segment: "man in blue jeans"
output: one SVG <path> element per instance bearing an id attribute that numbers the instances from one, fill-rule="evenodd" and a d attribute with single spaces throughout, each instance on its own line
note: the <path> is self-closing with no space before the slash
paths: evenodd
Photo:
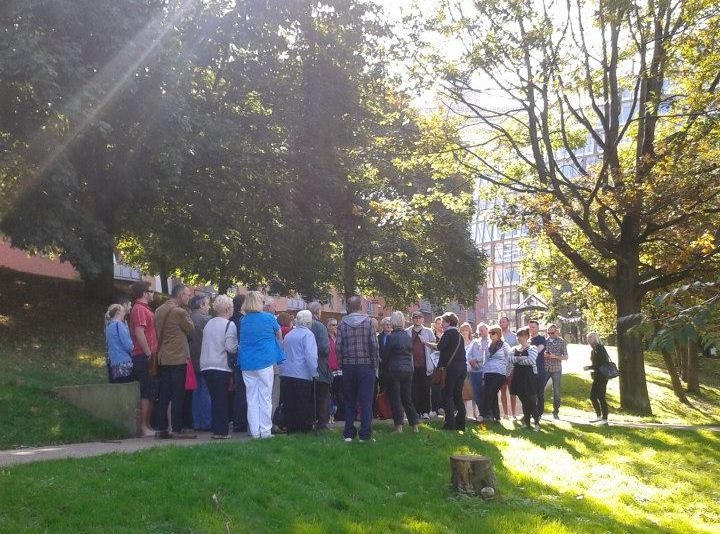
<path id="1" fill-rule="evenodd" d="M 548 337 L 546 341 L 544 358 L 545 362 L 545 381 L 543 385 L 543 389 L 551 378 L 553 382 L 553 419 L 559 419 L 559 410 L 561 402 L 561 387 L 562 361 L 567 360 L 568 356 L 566 344 L 565 340 L 561 336 L 558 328 L 555 324 L 550 324 L 547 329 Z"/>
<path id="2" fill-rule="evenodd" d="M 359 442 L 371 441 L 371 426 L 373 410 L 373 396 L 375 379 L 379 360 L 379 349 L 377 335 L 367 314 L 361 312 L 363 299 L 355 295 L 347 299 L 347 315 L 341 320 L 336 337 L 336 353 L 343 377 L 343 394 L 345 406 L 345 415 L 344 440 L 351 443 L 358 432 L 355 426 L 356 406 L 360 407 L 360 423 Z"/>

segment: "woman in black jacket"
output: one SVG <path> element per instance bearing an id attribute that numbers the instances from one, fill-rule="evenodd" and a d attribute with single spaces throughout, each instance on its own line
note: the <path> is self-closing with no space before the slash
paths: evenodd
<path id="1" fill-rule="evenodd" d="M 396 432 L 402 432 L 403 410 L 413 431 L 418 433 L 418 415 L 412 401 L 412 380 L 414 371 L 412 357 L 412 338 L 404 331 L 405 321 L 404 313 L 396 311 L 391 314 L 390 322 L 393 330 L 385 339 L 380 352 L 383 367 L 385 371 L 384 386 L 389 398 Z"/>
<path id="2" fill-rule="evenodd" d="M 591 354 L 591 365 L 583 368 L 586 370 L 592 370 L 591 376 L 593 380 L 590 393 L 590 399 L 598 417 L 590 422 L 593 423 L 608 424 L 608 406 L 606 400 L 606 388 L 608 380 L 599 370 L 600 366 L 610 361 L 609 356 L 605 348 L 600 341 L 598 334 L 594 332 L 587 333 L 586 340 L 592 349 Z"/>
<path id="3" fill-rule="evenodd" d="M 458 330 L 458 317 L 453 313 L 449 312 L 442 315 L 442 321 L 444 332 L 437 346 L 440 353 L 438 367 L 446 367 L 446 375 L 445 384 L 441 391 L 441 395 L 445 412 L 445 418 L 444 429 L 451 430 L 465 430 L 466 409 L 462 396 L 463 384 L 467 374 L 464 341 Z"/>

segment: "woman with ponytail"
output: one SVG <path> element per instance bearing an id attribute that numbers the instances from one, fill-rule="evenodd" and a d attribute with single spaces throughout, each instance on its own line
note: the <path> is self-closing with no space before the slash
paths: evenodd
<path id="1" fill-rule="evenodd" d="M 120 304 L 112 304 L 108 309 L 105 315 L 105 332 L 107 352 L 107 358 L 109 369 L 109 380 L 113 383 L 122 383 L 134 381 L 133 365 L 131 355 L 133 345 L 128 326 L 124 320 L 126 312 L 125 307 Z"/>

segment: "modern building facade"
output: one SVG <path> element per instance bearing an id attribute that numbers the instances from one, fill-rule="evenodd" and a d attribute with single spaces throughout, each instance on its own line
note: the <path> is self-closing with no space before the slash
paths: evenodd
<path id="1" fill-rule="evenodd" d="M 474 313 L 476 322 L 496 323 L 504 315 L 511 319 L 511 327 L 515 328 L 515 310 L 526 297 L 519 291 L 520 277 L 520 262 L 522 258 L 519 243 L 522 238 L 527 236 L 527 231 L 523 228 L 503 230 L 494 223 L 494 217 L 503 205 L 499 198 L 486 199 L 479 193 L 476 202 L 476 210 L 471 229 L 473 237 L 478 246 L 482 248 L 488 259 L 488 269 L 486 283 L 480 288 L 476 301 Z M 488 184 L 479 183 L 477 187 L 479 192 Z"/>

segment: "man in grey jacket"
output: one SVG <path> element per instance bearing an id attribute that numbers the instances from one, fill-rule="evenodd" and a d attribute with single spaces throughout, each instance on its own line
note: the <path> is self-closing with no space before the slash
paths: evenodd
<path id="1" fill-rule="evenodd" d="M 317 346 L 318 358 L 317 373 L 317 377 L 314 384 L 315 390 L 316 413 L 317 419 L 315 423 L 318 430 L 322 430 L 326 429 L 330 418 L 329 409 L 329 404 L 330 386 L 332 382 L 332 374 L 330 370 L 328 362 L 329 348 L 329 338 L 327 328 L 320 320 L 321 304 L 315 301 L 308 304 L 308 309 L 312 314 L 312 325 L 310 330 L 314 334 Z"/>
<path id="2" fill-rule="evenodd" d="M 379 359 L 379 351 L 377 335 L 367 314 L 361 312 L 362 300 L 359 296 L 354 295 L 347 299 L 347 314 L 340 323 L 336 340 L 336 352 L 343 375 L 343 394 L 345 406 L 345 426 L 343 435 L 346 442 L 352 442 L 358 432 L 355 426 L 356 406 L 360 407 L 360 423 L 359 442 L 372 441 L 371 428 L 373 409 L 373 394 Z"/>

